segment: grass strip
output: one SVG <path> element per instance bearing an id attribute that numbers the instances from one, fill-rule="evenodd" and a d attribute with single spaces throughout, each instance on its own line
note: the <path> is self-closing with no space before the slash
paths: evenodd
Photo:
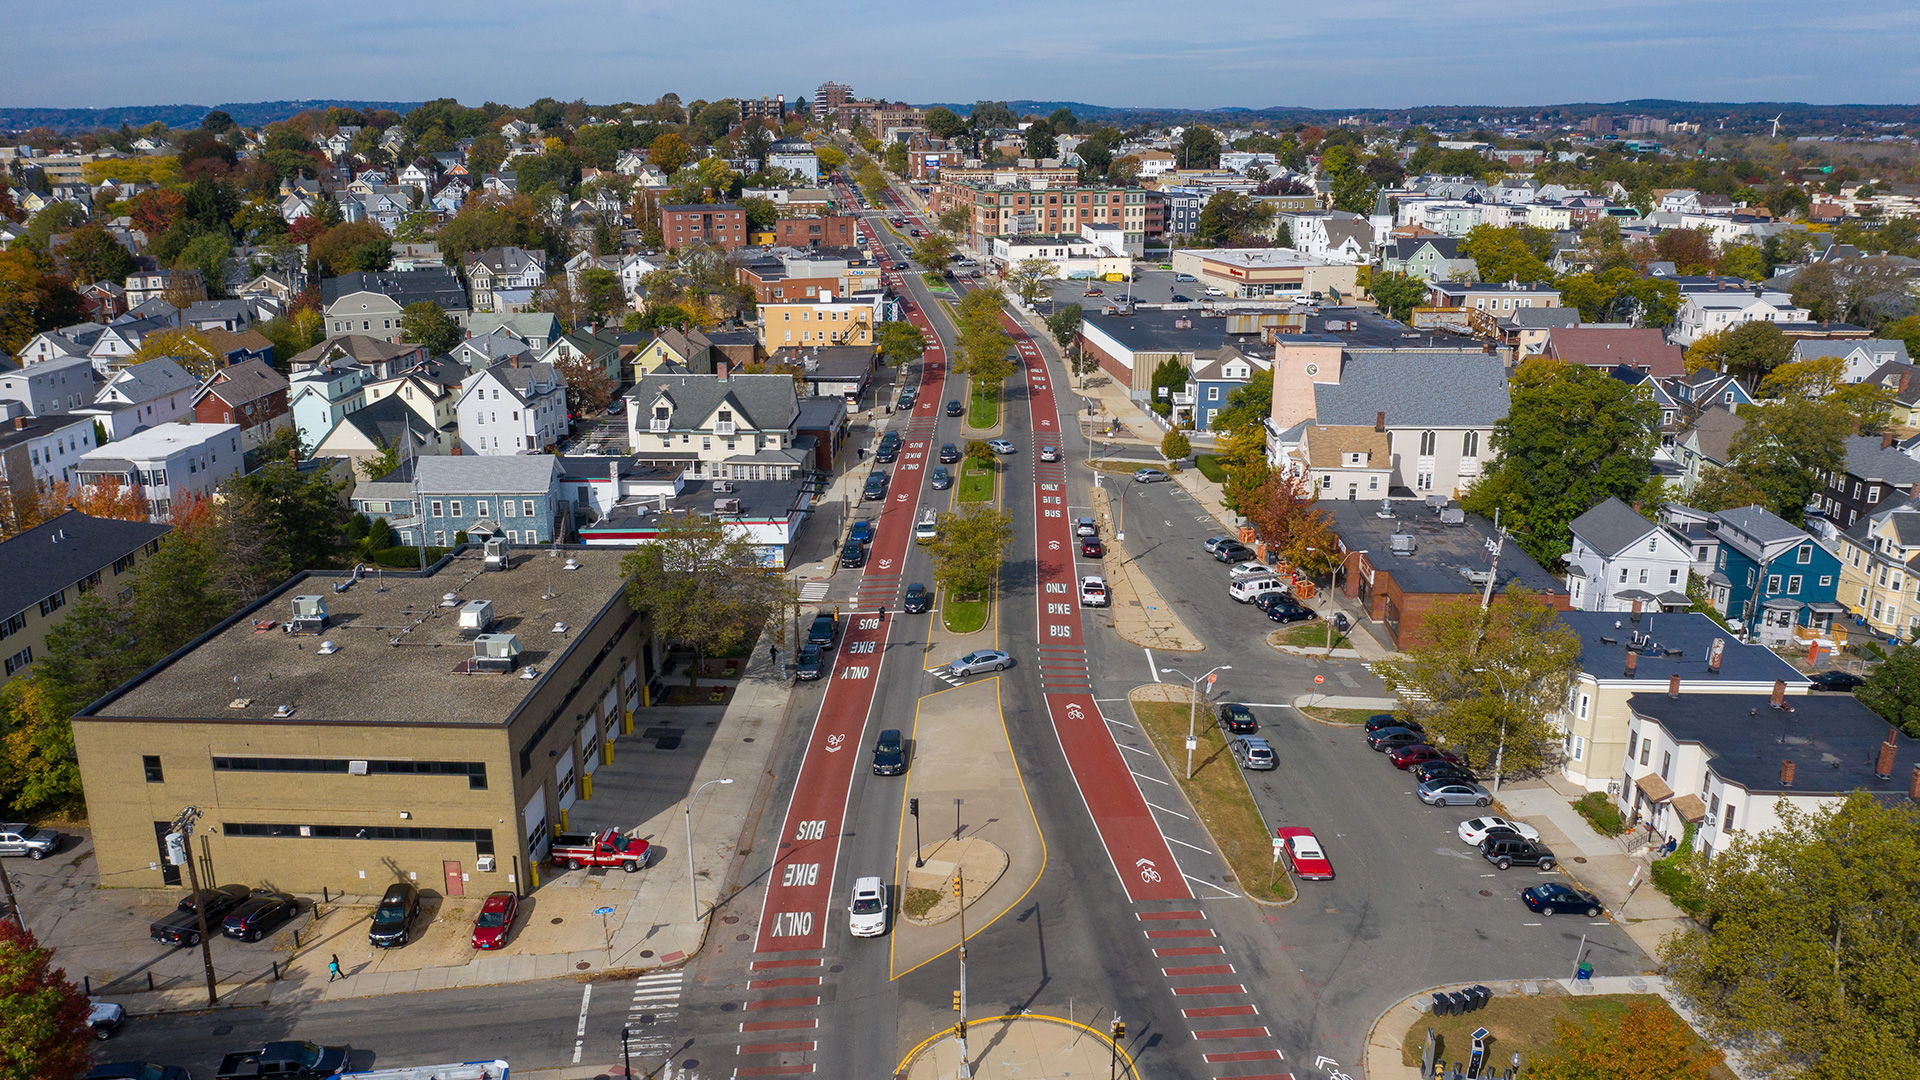
<path id="1" fill-rule="evenodd" d="M 1323 723 L 1356 726 L 1362 725 L 1372 716 L 1377 714 L 1374 710 L 1355 709 L 1302 708 L 1297 710 L 1303 715 Z"/>
<path id="2" fill-rule="evenodd" d="M 984 599 L 945 602 L 942 607 L 943 618 L 946 629 L 950 632 L 963 634 L 978 631 L 986 625 L 988 611 L 988 600 Z"/>
<path id="3" fill-rule="evenodd" d="M 1295 626 L 1283 632 L 1282 644 L 1302 648 L 1325 649 L 1329 640 L 1327 627 L 1322 619 L 1308 624 Z M 1332 648 L 1339 649 L 1351 648 L 1351 643 L 1347 637 L 1336 629 L 1331 634 Z"/>
<path id="4" fill-rule="evenodd" d="M 1150 734 L 1193 807 L 1199 813 L 1235 874 L 1241 889 L 1256 899 L 1281 902 L 1295 896 L 1291 877 L 1283 870 L 1275 872 L 1269 831 L 1252 798 L 1247 784 L 1207 706 L 1200 708 L 1195 732 L 1198 743 L 1194 756 L 1194 777 L 1184 778 L 1190 704 L 1185 702 L 1133 701 L 1133 712 Z"/>
<path id="5" fill-rule="evenodd" d="M 914 887 L 907 887 L 902 905 L 903 912 L 909 917 L 923 918 L 931 911 L 942 895 L 939 890 Z"/>
<path id="6" fill-rule="evenodd" d="M 1563 1020 L 1582 1028 L 1593 1021 L 1616 1019 L 1626 1014 L 1631 1004 L 1638 1002 L 1671 1011 L 1658 995 L 1602 995 L 1574 997 L 1562 994 L 1543 994 L 1532 998 L 1521 995 L 1498 996 L 1481 1009 L 1456 1017 L 1421 1016 L 1404 1036 L 1402 1056 L 1405 1066 L 1420 1066 L 1427 1030 L 1431 1027 L 1438 1041 L 1436 1059 L 1465 1061 L 1471 1053 L 1473 1029 L 1484 1026 L 1491 1033 L 1486 1043 L 1489 1061 L 1507 1062 L 1515 1051 L 1530 1063 L 1552 1048 L 1558 1033 L 1557 1022 Z M 1724 1064 L 1713 1067 L 1709 1073 L 1717 1080 L 1734 1080 L 1734 1075 Z M 1704 1046 L 1696 1039 L 1696 1049 Z"/>
<path id="7" fill-rule="evenodd" d="M 991 429 L 999 424 L 1000 385 L 974 380 L 970 386 L 970 402 L 968 414 L 968 426 L 981 429 Z"/>
<path id="8" fill-rule="evenodd" d="M 963 460 L 956 496 L 958 502 L 966 503 L 991 502 L 995 493 L 995 466 L 990 463 L 984 464 L 972 459 Z"/>

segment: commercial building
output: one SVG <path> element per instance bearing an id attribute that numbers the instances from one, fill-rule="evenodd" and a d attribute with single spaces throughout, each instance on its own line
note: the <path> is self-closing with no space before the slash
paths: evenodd
<path id="1" fill-rule="evenodd" d="M 942 169 L 935 212 L 954 207 L 965 208 L 969 217 L 963 232 L 967 247 L 984 253 L 993 238 L 1007 236 L 1077 234 L 1086 223 L 1121 227 L 1127 252 L 1137 256 L 1142 253 L 1147 233 L 1147 193 L 1144 189 L 1103 186 L 1077 186 L 1077 170 L 1012 168 L 996 170 L 948 169 Z"/>
<path id="2" fill-rule="evenodd" d="M 179 885 L 182 875 L 164 856 L 167 825 L 187 805 L 202 811 L 192 846 L 203 880 L 263 884 L 290 891 L 375 895 L 398 880 L 450 897 L 537 886 L 539 864 L 575 802 L 592 796 L 592 774 L 630 724 L 655 667 L 645 624 L 626 603 L 620 551 L 584 548 L 512 553 L 508 570 L 486 573 L 480 548 L 469 546 L 421 574 L 386 572 L 378 582 L 303 572 L 74 718 L 74 734 L 102 883 L 118 887 Z M 463 612 L 492 631 L 477 640 L 461 627 Z"/>
<path id="3" fill-rule="evenodd" d="M 875 327 L 882 319 L 883 299 L 879 293 L 837 296 L 830 292 L 823 292 L 814 298 L 790 298 L 760 303 L 756 309 L 756 322 L 761 350 L 770 354 L 780 349 L 824 344 L 843 345 L 873 345 Z"/>
<path id="4" fill-rule="evenodd" d="M 1358 265 L 1314 256 L 1288 248 L 1255 248 L 1247 249 L 1181 249 L 1174 252 L 1172 262 L 1174 272 L 1194 275 L 1200 289 L 1216 289 L 1228 297 L 1243 299 L 1307 297 L 1318 295 L 1336 303 L 1353 298 L 1357 292 Z"/>
<path id="5" fill-rule="evenodd" d="M 90 590 L 104 588 L 120 594 L 137 564 L 157 552 L 160 538 L 170 530 L 170 525 L 91 517 L 71 509 L 0 543 L 0 657 L 4 658 L 5 680 L 25 672 L 36 660 L 44 658 L 47 633 L 67 616 L 69 606 Z"/>
<path id="6" fill-rule="evenodd" d="M 745 210 L 734 204 L 667 204 L 660 207 L 662 241 L 668 250 L 676 251 L 695 243 L 709 244 L 731 251 L 747 245 Z"/>

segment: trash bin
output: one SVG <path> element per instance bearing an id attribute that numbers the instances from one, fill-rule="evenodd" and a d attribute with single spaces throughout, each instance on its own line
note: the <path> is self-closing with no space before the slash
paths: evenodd
<path id="1" fill-rule="evenodd" d="M 1476 988 L 1469 987 L 1460 992 L 1465 999 L 1465 1012 L 1477 1011 L 1483 1003 Z"/>
<path id="2" fill-rule="evenodd" d="M 1450 1004 L 1449 1015 L 1455 1016 L 1462 1015 L 1466 1010 L 1466 996 L 1459 992 L 1450 992 L 1449 997 Z"/>
<path id="3" fill-rule="evenodd" d="M 1591 964 L 1585 961 L 1581 961 L 1578 965 L 1575 978 L 1578 980 L 1589 980 L 1592 978 L 1593 968 Z"/>
<path id="4" fill-rule="evenodd" d="M 1342 633 L 1346 632 L 1350 627 L 1350 623 L 1347 615 L 1343 612 L 1335 613 L 1334 620 L 1335 628 Z"/>
<path id="5" fill-rule="evenodd" d="M 1433 1015 L 1437 1017 L 1448 1016 L 1450 1004 L 1446 992 L 1434 992 L 1432 996 L 1433 1002 Z"/>
<path id="6" fill-rule="evenodd" d="M 1481 1006 L 1485 1007 L 1495 995 L 1491 989 L 1483 984 L 1476 984 L 1472 989 L 1479 996 Z"/>

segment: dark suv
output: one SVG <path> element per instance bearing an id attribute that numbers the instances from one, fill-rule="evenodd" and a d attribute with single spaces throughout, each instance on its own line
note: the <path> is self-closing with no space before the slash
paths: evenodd
<path id="1" fill-rule="evenodd" d="M 867 558 L 867 548 L 856 540 L 849 540 L 844 546 L 840 556 L 840 566 L 847 568 L 859 568 L 865 565 Z"/>
<path id="2" fill-rule="evenodd" d="M 1235 703 L 1222 703 L 1218 710 L 1218 723 L 1225 733 L 1232 735 L 1253 734 L 1257 729 L 1256 720 L 1246 706 Z"/>
<path id="3" fill-rule="evenodd" d="M 900 435 L 896 432 L 889 431 L 882 436 L 876 448 L 874 460 L 884 463 L 890 463 L 897 459 L 901 442 Z"/>
<path id="4" fill-rule="evenodd" d="M 1502 834 L 1496 833 L 1483 840 L 1480 846 L 1483 856 L 1498 868 L 1504 871 L 1514 864 L 1535 866 L 1542 870 L 1551 870 L 1556 864 L 1556 858 L 1551 850 L 1536 842 L 1514 834 Z"/>
<path id="5" fill-rule="evenodd" d="M 899 729 L 885 729 L 880 732 L 873 751 L 872 771 L 876 775 L 886 776 L 903 774 L 906 770 L 906 758 L 902 734 Z"/>
<path id="6" fill-rule="evenodd" d="M 864 485 L 863 497 L 864 501 L 878 501 L 886 499 L 888 485 L 888 474 L 876 471 L 868 474 Z"/>
<path id="7" fill-rule="evenodd" d="M 407 945 L 412 925 L 419 913 L 419 890 L 411 882 L 397 882 L 387 888 L 372 918 L 369 933 L 370 945 L 383 948 Z"/>

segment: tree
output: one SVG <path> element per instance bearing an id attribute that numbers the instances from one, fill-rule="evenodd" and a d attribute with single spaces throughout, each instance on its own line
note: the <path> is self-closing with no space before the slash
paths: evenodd
<path id="1" fill-rule="evenodd" d="M 985 503 L 966 504 L 957 512 L 941 513 L 939 521 L 939 536 L 927 545 L 939 584 L 954 599 L 975 599 L 985 594 L 997 576 L 1002 556 L 1013 537 L 1011 514 Z"/>
<path id="2" fill-rule="evenodd" d="M 1858 1076 L 1920 1076 L 1920 1001 L 1912 990 L 1920 981 L 1920 904 L 1920 811 L 1909 803 L 1883 804 L 1870 792 L 1855 792 L 1842 803 L 1810 812 L 1779 803 L 1780 824 L 1761 832 L 1742 830 L 1710 860 L 1695 858 L 1690 865 L 1704 910 L 1698 924 L 1667 939 L 1660 952 L 1676 988 L 1692 1001 L 1714 1042 L 1739 1045 L 1749 1063 L 1763 1073 L 1827 1080 Z"/>
<path id="3" fill-rule="evenodd" d="M 1852 383 L 1846 380 L 1843 360 L 1836 356 L 1819 356 L 1800 361 L 1790 361 L 1775 368 L 1763 381 L 1759 389 L 1766 397 L 1812 400 L 1836 406 L 1852 417 L 1856 434 L 1877 435 L 1889 422 L 1895 391 L 1881 384 L 1865 382 Z"/>
<path id="4" fill-rule="evenodd" d="M 1078 130 L 1079 122 L 1073 111 L 1063 106 L 1053 111 L 1047 118 L 1050 126 L 1055 133 L 1072 133 Z"/>
<path id="5" fill-rule="evenodd" d="M 1054 311 L 1046 320 L 1047 327 L 1056 344 L 1068 359 L 1070 370 L 1077 375 L 1084 375 L 1087 371 L 1082 368 L 1082 351 L 1079 347 L 1079 335 L 1084 317 L 1083 307 L 1077 302 L 1071 302 Z"/>
<path id="6" fill-rule="evenodd" d="M 1217 433 L 1233 433 L 1250 426 L 1259 427 L 1271 416 L 1272 408 L 1273 376 L 1271 369 L 1254 370 L 1248 381 L 1230 392 L 1220 408 L 1211 417 L 1210 428 Z"/>
<path id="7" fill-rule="evenodd" d="M 338 276 L 349 272 L 382 270 L 391 264 L 391 239 L 381 227 L 370 221 L 358 221 L 334 226 L 312 241 L 309 248 L 311 257 L 322 265 L 330 276 Z"/>
<path id="8" fill-rule="evenodd" d="M 1865 684 L 1855 690 L 1854 697 L 1887 721 L 1901 728 L 1909 737 L 1920 738 L 1920 643 L 1910 642 L 1894 647 L 1888 654 L 1887 659 L 1873 669 Z"/>
<path id="9" fill-rule="evenodd" d="M 949 140 L 956 138 L 967 130 L 967 123 L 951 110 L 943 106 L 937 106 L 927 111 L 925 122 L 930 132 L 938 138 Z"/>
<path id="10" fill-rule="evenodd" d="M 1793 342 L 1773 322 L 1755 321 L 1744 322 L 1728 330 L 1718 343 L 1718 352 L 1723 364 L 1723 370 L 1740 378 L 1750 387 L 1758 387 L 1772 369 L 1787 361 L 1792 355 Z"/>
<path id="11" fill-rule="evenodd" d="M 1368 289 L 1378 305 L 1393 318 L 1401 322 L 1409 322 L 1413 308 L 1425 302 L 1428 286 L 1424 280 L 1403 273 L 1393 272 L 1373 273 Z"/>
<path id="12" fill-rule="evenodd" d="M 33 935 L 10 920 L 0 920 L 0 1074 L 12 1080 L 67 1080 L 91 1068 L 94 1036 L 88 1023 L 90 1003 L 81 989 L 70 981 L 63 970 L 52 967 L 53 950 L 41 946 Z"/>
<path id="13" fill-rule="evenodd" d="M 793 586 L 780 574 L 763 563 L 759 550 L 743 529 L 722 519 L 704 520 L 688 515 L 662 518 L 654 537 L 623 557 L 620 569 L 627 578 L 626 597 L 635 611 L 648 618 L 658 639 L 691 645 L 700 661 L 689 673 L 696 674 L 708 654 L 728 651 L 752 639 L 774 614 L 793 601 Z"/>
<path id="14" fill-rule="evenodd" d="M 580 274 L 580 294 L 576 299 L 591 319 L 597 323 L 605 319 L 625 304 L 624 292 L 617 274 L 602 267 L 591 267 Z"/>
<path id="15" fill-rule="evenodd" d="M 1459 245 L 1461 253 L 1475 260 L 1481 280 L 1491 282 L 1517 281 L 1523 283 L 1552 281 L 1553 275 L 1547 264 L 1553 253 L 1553 235 L 1546 230 L 1530 226 L 1500 227 L 1481 225 L 1471 229 Z"/>
<path id="16" fill-rule="evenodd" d="M 83 808 L 84 795 L 67 712 L 51 694 L 48 684 L 30 674 L 0 687 L 0 745 L 4 745 L 4 757 L 0 759 L 0 806 L 9 816 L 34 817 L 70 813 Z"/>
<path id="17" fill-rule="evenodd" d="M 258 559 L 263 574 L 276 581 L 305 569 L 329 569 L 337 564 L 346 523 L 350 515 L 345 498 L 347 482 L 330 481 L 323 473 L 303 474 L 294 458 L 305 454 L 285 455 L 270 444 L 261 449 L 263 467 L 229 482 L 225 489 L 228 505 L 220 516 L 224 524 L 237 524 L 262 538 L 268 546 Z M 297 431 L 290 436 L 297 447 Z"/>
<path id="18" fill-rule="evenodd" d="M 648 161 L 670 176 L 692 160 L 692 150 L 678 133 L 668 132 L 655 139 L 648 150 Z"/>
<path id="19" fill-rule="evenodd" d="M 940 272 L 954 259 L 956 251 L 955 243 L 950 237 L 938 232 L 928 232 L 912 250 L 912 257 L 936 273 Z"/>
<path id="20" fill-rule="evenodd" d="M 1735 470 L 1710 466 L 1706 468 L 1684 501 L 1689 507 L 1709 512 L 1768 504 L 1771 500 L 1768 492 L 1759 487 Z"/>
<path id="21" fill-rule="evenodd" d="M 1218 169 L 1222 145 L 1219 137 L 1211 128 L 1191 123 L 1185 127 L 1173 151 L 1181 169 Z"/>
<path id="22" fill-rule="evenodd" d="M 52 237 L 69 231 L 87 222 L 87 211 L 74 203 L 62 200 L 45 207 L 32 216 L 21 242 L 36 251 L 45 252 L 49 250 Z"/>
<path id="23" fill-rule="evenodd" d="M 1840 404 L 1822 400 L 1793 398 L 1742 408 L 1741 418 L 1747 422 L 1730 444 L 1730 469 L 1767 495 L 1766 504 L 1772 512 L 1798 527 L 1813 494 L 1823 487 L 1820 477 L 1845 468 L 1845 440 L 1853 431 L 1853 419 Z"/>
<path id="24" fill-rule="evenodd" d="M 130 252 L 100 226 L 86 225 L 73 231 L 59 250 L 59 257 L 67 266 L 71 280 L 86 283 L 103 280 L 120 283 L 132 270 L 136 264 Z"/>
<path id="25" fill-rule="evenodd" d="M 225 366 L 225 358 L 217 352 L 205 334 L 189 325 L 154 332 L 143 339 L 139 348 L 125 360 L 129 365 L 159 358 L 172 358 L 195 377 L 204 380 Z"/>
<path id="26" fill-rule="evenodd" d="M 1061 279 L 1058 270 L 1053 260 L 1042 258 L 1023 259 L 1008 272 L 1007 281 L 1015 293 L 1031 308 L 1044 296 L 1050 295 L 1050 286 Z"/>
<path id="27" fill-rule="evenodd" d="M 845 153 L 838 148 L 830 145 L 823 145 L 816 148 L 815 154 L 823 171 L 830 173 L 836 171 L 846 164 L 847 158 Z"/>
<path id="28" fill-rule="evenodd" d="M 458 322 L 444 311 L 436 301 L 423 300 L 406 305 L 401 316 L 401 336 L 403 342 L 425 345 L 430 357 L 446 354 L 459 345 L 464 333 Z"/>
<path id="29" fill-rule="evenodd" d="M 1642 276 L 1630 266 L 1616 266 L 1600 272 L 1569 275 L 1560 279 L 1558 285 L 1568 306 L 1578 307 L 1583 320 L 1591 322 L 1631 321 L 1648 326 L 1663 326 L 1670 322 L 1677 311 L 1679 299 L 1678 286 L 1670 281 Z"/>
<path id="30" fill-rule="evenodd" d="M 1421 634 L 1429 643 L 1409 648 L 1405 659 L 1389 664 L 1385 677 L 1404 699 L 1419 700 L 1416 710 L 1428 733 L 1462 754 L 1472 768 L 1484 772 L 1493 768 L 1497 754 L 1505 775 L 1536 773 L 1554 763 L 1561 740 L 1548 719 L 1565 701 L 1572 678 L 1580 669 L 1580 640 L 1545 599 L 1512 586 L 1482 610 L 1480 596 L 1466 596 L 1437 603 L 1428 609 Z"/>
<path id="31" fill-rule="evenodd" d="M 1057 144 L 1054 130 L 1049 121 L 1042 119 L 1030 123 L 1024 134 L 1024 142 L 1025 156 L 1035 159 L 1053 158 L 1057 152 Z"/>
<path id="32" fill-rule="evenodd" d="M 600 415 L 613 399 L 617 383 L 606 374 L 602 361 L 576 350 L 569 350 L 568 354 L 553 361 L 555 369 L 561 376 L 567 387 L 567 401 L 574 410 L 584 415 Z"/>
<path id="33" fill-rule="evenodd" d="M 1234 244 L 1245 243 L 1262 237 L 1273 218 L 1272 206 L 1242 193 L 1222 191 L 1212 195 L 1200 212 L 1195 236 L 1201 241 L 1213 244 Z"/>
<path id="34" fill-rule="evenodd" d="M 1527 553 L 1544 566 L 1554 566 L 1570 549 L 1570 521 L 1607 497 L 1632 500 L 1651 474 L 1651 460 L 1660 440 L 1660 411 L 1644 388 L 1630 386 L 1587 367 L 1534 357 L 1516 367 L 1509 384 L 1510 404 L 1507 416 L 1495 424 L 1490 448 L 1500 456 L 1462 502 L 1469 511 L 1491 517 L 1497 510 Z"/>
<path id="35" fill-rule="evenodd" d="M 1669 1009 L 1651 1002 L 1632 1001 L 1624 1014 L 1594 1013 L 1587 1024 L 1577 1025 L 1564 1019 L 1556 1021 L 1557 1035 L 1550 1052 L 1535 1059 L 1527 1073 L 1531 1080 L 1711 1080 L 1725 1056 L 1718 1050 L 1699 1046 L 1694 1032 Z"/>
<path id="36" fill-rule="evenodd" d="M 1882 256 L 1868 256 L 1817 262 L 1801 271 L 1792 278 L 1794 304 L 1809 308 L 1813 318 L 1874 326 L 1891 318 L 1907 314 L 1913 302 L 1910 272 L 1903 260 Z"/>
<path id="37" fill-rule="evenodd" d="M 876 345 L 885 361 L 890 365 L 903 365 L 920 359 L 924 352 L 925 342 L 922 331 L 910 323 L 896 320 L 881 323 L 876 334 Z"/>
<path id="38" fill-rule="evenodd" d="M 1150 388 L 1151 408 L 1163 418 L 1172 414 L 1172 396 L 1185 390 L 1191 373 L 1178 358 L 1170 357 L 1159 363 L 1152 374 Z"/>
<path id="39" fill-rule="evenodd" d="M 358 463 L 357 468 L 363 478 L 367 480 L 375 480 L 388 474 L 398 468 L 401 462 L 401 444 L 397 441 L 379 444 L 376 452 L 365 457 Z M 354 534 L 357 528 L 351 520 L 348 527 L 347 536 L 349 541 L 365 537 L 364 531 L 358 538 Z M 365 515 L 355 515 L 356 520 Z"/>
<path id="40" fill-rule="evenodd" d="M 0 352 L 16 354 L 33 335 L 41 331 L 74 324 L 86 318 L 84 304 L 67 279 L 57 276 L 45 255 L 20 245 L 0 252 Z"/>
<path id="41" fill-rule="evenodd" d="M 1353 153 L 1346 146 L 1333 146 L 1326 149 L 1322 157 L 1322 173 L 1332 184 L 1332 200 L 1334 209 L 1360 214 L 1371 214 L 1380 187 L 1358 164 Z"/>
<path id="42" fill-rule="evenodd" d="M 1161 448 L 1162 456 L 1169 461 L 1177 461 L 1188 457 L 1192 452 L 1192 445 L 1184 432 L 1176 428 L 1167 432 L 1162 441 Z"/>

